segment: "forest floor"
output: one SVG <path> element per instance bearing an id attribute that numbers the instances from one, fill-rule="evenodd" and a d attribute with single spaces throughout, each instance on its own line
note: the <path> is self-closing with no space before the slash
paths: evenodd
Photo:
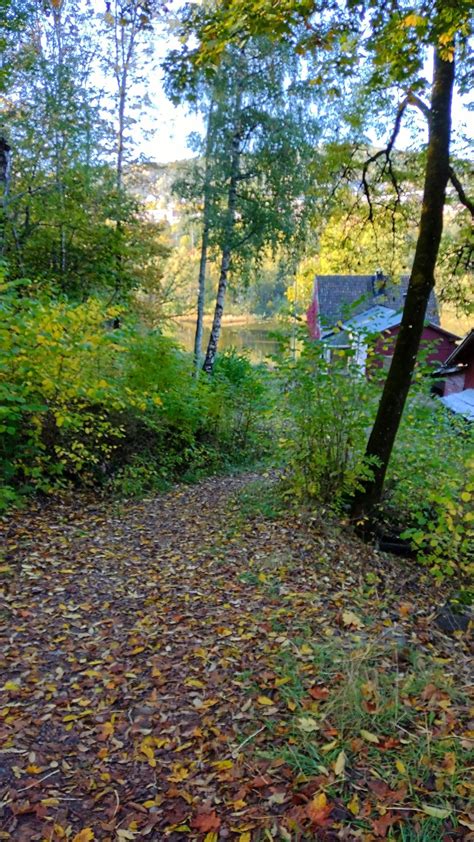
<path id="1" fill-rule="evenodd" d="M 323 516 L 277 511 L 266 481 L 250 475 L 212 479 L 139 502 L 113 503 L 85 495 L 33 507 L 0 520 L 3 535 L 0 692 L 0 839 L 28 842 L 35 840 L 194 840 L 242 842 L 388 838 L 416 842 L 473 838 L 474 818 L 467 811 L 473 730 L 469 731 L 467 634 L 443 635 L 432 619 L 443 596 L 426 573 L 412 562 L 397 560 L 361 543 L 347 530 Z"/>

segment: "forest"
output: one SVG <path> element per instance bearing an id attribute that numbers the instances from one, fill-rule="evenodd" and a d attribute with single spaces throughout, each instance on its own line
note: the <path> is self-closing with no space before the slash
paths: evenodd
<path id="1" fill-rule="evenodd" d="M 472 6 L 465 0 L 278 0 L 216 0 L 169 4 L 156 0 L 0 0 L 0 691 L 0 839 L 22 842 L 169 840 L 287 842 L 390 839 L 405 842 L 457 842 L 474 834 L 471 777 L 474 742 L 469 710 L 474 554 L 474 409 L 459 411 L 474 395 L 473 193 L 469 95 L 472 78 Z M 373 295 L 334 305 L 339 290 L 365 277 Z M 324 323 L 324 278 L 334 284 L 332 323 Z M 365 315 L 391 317 L 380 330 Z M 257 355 L 249 337 L 253 329 L 262 343 Z"/>

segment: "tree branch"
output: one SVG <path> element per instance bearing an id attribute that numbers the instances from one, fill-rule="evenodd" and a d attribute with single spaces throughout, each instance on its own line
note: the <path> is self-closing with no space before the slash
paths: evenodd
<path id="1" fill-rule="evenodd" d="M 399 132 L 403 115 L 410 102 L 409 95 L 399 104 L 393 130 L 386 147 L 376 152 L 366 160 L 363 166 L 361 182 L 364 194 L 367 200 L 369 208 L 369 221 L 373 223 L 373 206 L 370 189 L 367 177 L 370 166 L 383 156 L 385 159 L 382 169 L 382 176 L 388 171 L 389 177 L 397 195 L 396 205 L 400 204 L 400 189 L 393 168 L 391 157 L 392 150 Z"/>
<path id="2" fill-rule="evenodd" d="M 474 218 L 474 203 L 466 194 L 462 185 L 452 167 L 450 165 L 449 172 L 449 178 L 458 195 L 459 199 L 464 206 L 468 209 Z"/>
<path id="3" fill-rule="evenodd" d="M 407 103 L 414 106 L 418 108 L 428 121 L 428 123 L 430 119 L 431 113 L 429 106 L 419 97 L 410 90 L 407 96 Z"/>

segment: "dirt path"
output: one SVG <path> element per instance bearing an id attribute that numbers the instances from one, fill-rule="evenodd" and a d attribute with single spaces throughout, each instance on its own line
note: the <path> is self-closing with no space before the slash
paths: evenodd
<path id="1" fill-rule="evenodd" d="M 2 571 L 5 590 L 1 616 L 0 793 L 0 840 L 124 840 L 227 839 L 236 840 L 291 839 L 301 809 L 318 787 L 295 799 L 298 775 L 279 758 L 265 759 L 253 751 L 275 748 L 286 737 L 287 721 L 294 715 L 295 703 L 280 691 L 285 685 L 278 668 L 281 653 L 296 649 L 303 668 L 313 683 L 304 641 L 380 639 L 395 626 L 403 645 L 412 636 L 418 646 L 452 659 L 452 642 L 433 632 L 423 600 L 423 585 L 396 565 L 388 574 L 384 558 L 356 541 L 345 542 L 320 524 L 287 518 L 275 520 L 259 515 L 242 519 L 237 494 L 253 477 L 215 478 L 193 487 L 181 487 L 155 499 L 118 507 L 84 498 L 23 513 L 4 522 Z M 335 806 L 331 817 L 307 838 L 337 839 L 344 824 L 344 808 Z M 368 599 L 364 578 L 369 568 L 380 582 Z M 400 610 L 411 587 L 420 603 Z M 374 615 L 368 623 L 364 616 L 370 601 Z M 465 642 L 453 642 L 463 659 Z M 259 486 L 250 486 L 250 495 L 259 494 Z"/>

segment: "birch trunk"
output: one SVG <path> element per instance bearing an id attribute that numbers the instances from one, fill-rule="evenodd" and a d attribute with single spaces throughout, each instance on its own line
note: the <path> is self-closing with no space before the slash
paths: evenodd
<path id="1" fill-rule="evenodd" d="M 198 374 L 201 362 L 204 308 L 205 298 L 205 285 L 210 226 L 211 201 L 210 182 L 210 158 L 212 146 L 212 121 L 214 104 L 211 101 L 208 118 L 205 158 L 204 195 L 203 220 L 203 224 L 199 270 L 196 326 L 194 348 L 194 363 L 196 376 Z"/>
<path id="2" fill-rule="evenodd" d="M 204 371 L 211 375 L 214 367 L 221 330 L 223 312 L 232 252 L 232 237 L 236 214 L 237 190 L 241 151 L 241 130 L 240 123 L 242 99 L 241 89 L 237 93 L 235 112 L 235 129 L 232 139 L 230 172 L 224 242 L 222 253 L 218 288 L 212 326 L 203 367 Z"/>

